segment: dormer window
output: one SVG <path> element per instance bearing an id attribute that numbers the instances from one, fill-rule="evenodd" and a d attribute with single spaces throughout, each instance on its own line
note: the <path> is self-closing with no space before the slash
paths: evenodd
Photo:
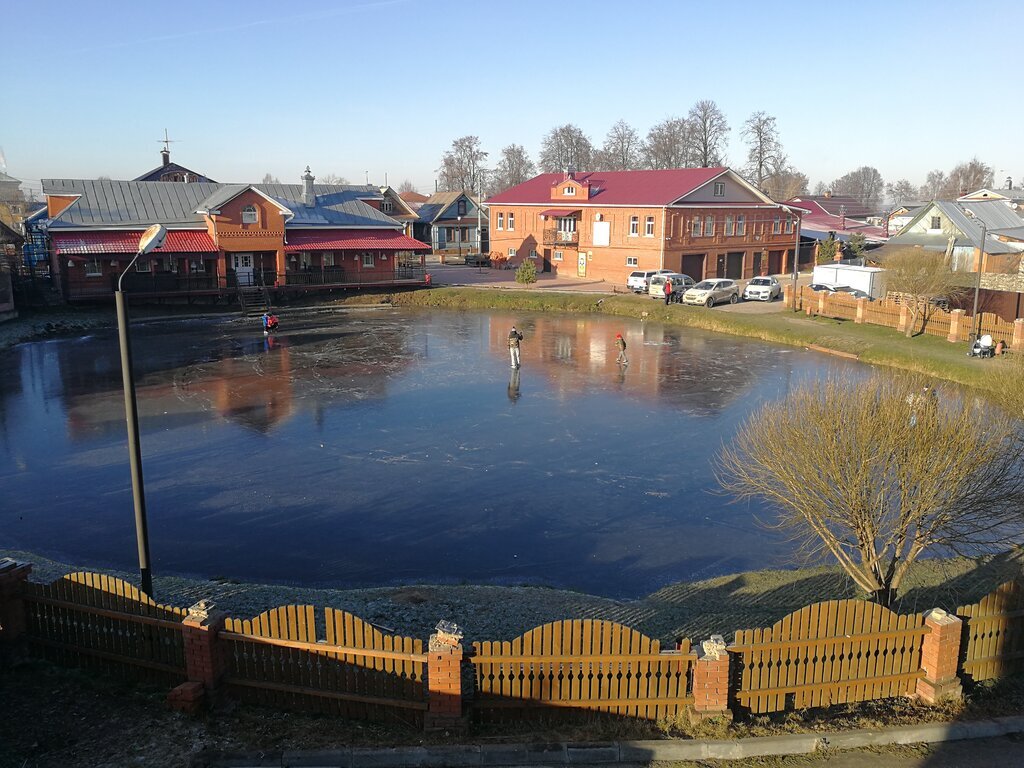
<path id="1" fill-rule="evenodd" d="M 563 194 L 566 196 L 576 196 L 576 188 L 572 186 L 567 186 L 563 188 Z"/>
<path id="2" fill-rule="evenodd" d="M 714 186 L 714 190 L 713 194 L 717 197 L 725 197 L 725 182 L 715 182 Z"/>
<path id="3" fill-rule="evenodd" d="M 386 213 L 390 213 L 393 209 L 393 203 L 389 200 L 385 199 L 382 203 L 382 211 Z"/>
<path id="4" fill-rule="evenodd" d="M 457 215 L 461 216 L 466 215 L 467 211 L 467 204 L 465 199 L 458 199 L 457 206 Z"/>
<path id="5" fill-rule="evenodd" d="M 244 224 L 254 224 L 258 223 L 258 217 L 257 208 L 253 205 L 247 205 L 241 209 L 241 222 Z"/>

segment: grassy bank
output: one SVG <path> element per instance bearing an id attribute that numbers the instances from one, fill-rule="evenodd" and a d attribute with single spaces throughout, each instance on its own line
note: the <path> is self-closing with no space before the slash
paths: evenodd
<path id="1" fill-rule="evenodd" d="M 989 387 L 992 372 L 1004 363 L 1000 360 L 982 361 L 966 357 L 966 344 L 952 344 L 941 338 L 923 335 L 908 339 L 897 331 L 883 327 L 818 317 L 811 318 L 784 309 L 766 314 L 752 314 L 678 305 L 667 306 L 643 296 L 619 295 L 607 296 L 579 293 L 556 293 L 533 290 L 495 290 L 471 288 L 437 288 L 393 295 L 390 300 L 397 306 L 463 310 L 492 310 L 532 312 L 554 312 L 617 316 L 754 338 L 774 343 L 802 347 L 820 347 L 857 356 L 861 362 L 897 368 L 974 387 Z"/>

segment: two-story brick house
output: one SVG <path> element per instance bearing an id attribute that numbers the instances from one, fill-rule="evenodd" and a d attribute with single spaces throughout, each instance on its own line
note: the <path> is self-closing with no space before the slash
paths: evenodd
<path id="1" fill-rule="evenodd" d="M 767 197 L 731 170 L 719 168 L 543 174 L 488 199 L 492 255 L 506 256 L 514 267 L 526 259 L 536 259 L 538 271 L 553 271 L 624 284 L 630 271 L 666 268 L 682 272 L 696 279 L 719 276 L 737 279 L 784 272 L 791 267 L 797 229 L 796 213 Z"/>

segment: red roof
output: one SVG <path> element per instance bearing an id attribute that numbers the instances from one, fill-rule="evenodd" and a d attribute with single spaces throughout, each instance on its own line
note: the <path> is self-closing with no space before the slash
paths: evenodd
<path id="1" fill-rule="evenodd" d="M 51 233 L 51 241 L 56 253 L 60 255 L 123 254 L 136 254 L 143 230 L 137 231 L 98 231 L 67 233 Z M 215 253 L 218 249 L 206 231 L 193 231 L 169 230 L 163 247 L 153 253 L 157 255 L 161 253 Z"/>
<path id="2" fill-rule="evenodd" d="M 313 250 L 429 250 L 430 246 L 394 230 L 350 230 L 326 229 L 324 230 L 294 230 L 286 232 L 288 241 L 285 247 L 286 252 Z"/>
<path id="3" fill-rule="evenodd" d="M 703 168 L 633 171 L 619 171 L 576 173 L 574 177 L 577 182 L 590 185 L 590 198 L 573 204 L 664 206 L 693 191 L 727 170 L 722 167 Z M 487 204 L 547 204 L 570 201 L 552 200 L 551 189 L 567 179 L 564 173 L 545 173 L 487 199 Z"/>
<path id="4" fill-rule="evenodd" d="M 580 213 L 580 209 L 549 209 L 541 212 L 541 216 L 556 217 L 566 217 L 576 213 Z"/>

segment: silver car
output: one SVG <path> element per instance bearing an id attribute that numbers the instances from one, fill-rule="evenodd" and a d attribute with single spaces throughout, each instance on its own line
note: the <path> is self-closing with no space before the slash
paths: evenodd
<path id="1" fill-rule="evenodd" d="M 744 289 L 742 296 L 743 300 L 757 300 L 770 302 L 779 296 L 782 290 L 779 281 L 774 277 L 765 276 L 761 277 L 755 277 L 750 280 Z"/>
<path id="2" fill-rule="evenodd" d="M 739 288 L 735 281 L 730 279 L 717 278 L 701 281 L 684 293 L 683 298 L 683 304 L 704 305 L 711 308 L 717 303 L 725 301 L 735 304 L 739 299 Z"/>

